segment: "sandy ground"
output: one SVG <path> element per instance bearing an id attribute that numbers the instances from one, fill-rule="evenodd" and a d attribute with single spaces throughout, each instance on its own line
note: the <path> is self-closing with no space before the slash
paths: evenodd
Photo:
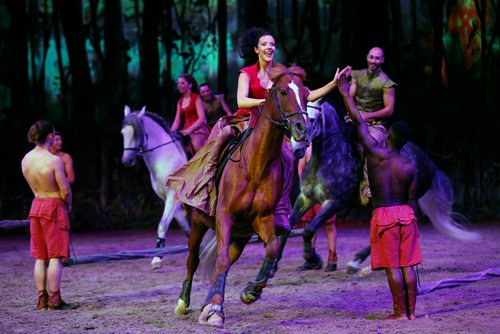
<path id="1" fill-rule="evenodd" d="M 417 320 L 393 322 L 381 320 L 392 312 L 391 299 L 384 272 L 376 272 L 366 277 L 345 274 L 346 263 L 368 242 L 368 227 L 351 227 L 338 225 L 339 270 L 330 274 L 320 270 L 297 272 L 295 268 L 302 263 L 302 240 L 298 236 L 289 241 L 279 271 L 266 288 L 261 299 L 252 305 L 243 305 L 238 297 L 245 284 L 255 277 L 264 254 L 262 243 L 248 245 L 238 262 L 231 269 L 227 279 L 225 308 L 226 318 L 224 329 L 220 330 L 198 324 L 199 308 L 205 297 L 207 287 L 200 277 L 194 282 L 190 314 L 178 317 L 173 312 L 184 276 L 187 252 L 164 257 L 164 267 L 154 271 L 150 269 L 150 259 L 121 260 L 102 263 L 82 264 L 64 268 L 62 286 L 63 298 L 68 302 L 78 305 L 78 309 L 62 311 L 35 311 L 36 293 L 32 274 L 33 260 L 29 255 L 29 235 L 25 232 L 0 234 L 0 250 L 1 292 L 3 308 L 0 317 L 0 333 L 441 333 L 500 333 L 500 278 L 494 278 L 451 289 L 441 289 L 419 297 L 417 301 Z M 483 241 L 472 244 L 457 243 L 439 234 L 431 225 L 422 225 L 420 235 L 424 261 L 420 268 L 420 279 L 423 284 L 447 278 L 454 278 L 500 266 L 500 223 L 483 223 L 475 226 L 485 235 Z M 155 237 L 155 231 L 117 232 L 72 234 L 72 243 L 76 256 L 153 248 Z M 170 231 L 167 237 L 167 245 L 185 244 L 186 239 L 180 232 Z M 327 255 L 325 234 L 321 230 L 317 247 L 324 260 Z"/>

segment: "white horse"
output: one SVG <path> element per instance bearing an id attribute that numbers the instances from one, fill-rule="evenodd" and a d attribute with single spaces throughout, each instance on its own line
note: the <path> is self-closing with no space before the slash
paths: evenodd
<path id="1" fill-rule="evenodd" d="M 142 156 L 150 174 L 151 185 L 155 192 L 165 203 L 163 214 L 157 228 L 158 237 L 156 247 L 161 248 L 165 246 L 165 235 L 174 216 L 187 236 L 190 231 L 190 226 L 180 202 L 175 200 L 175 191 L 169 188 L 165 184 L 166 177 L 176 170 L 188 160 L 181 142 L 172 136 L 165 121 L 159 115 L 146 111 L 144 106 L 141 111 L 131 112 L 129 107 L 125 106 L 121 132 L 123 139 L 124 148 L 122 162 L 125 166 L 130 167 L 136 165 L 138 156 Z M 161 267 L 162 262 L 161 257 L 154 257 L 151 263 L 153 269 Z"/>

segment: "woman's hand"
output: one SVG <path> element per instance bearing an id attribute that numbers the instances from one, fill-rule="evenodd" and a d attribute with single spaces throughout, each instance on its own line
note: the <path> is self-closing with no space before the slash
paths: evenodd
<path id="1" fill-rule="evenodd" d="M 334 85 L 337 86 L 338 86 L 338 83 L 339 77 L 343 76 L 347 77 L 350 75 L 352 68 L 349 66 L 347 66 L 339 72 L 339 68 L 337 68 L 333 81 Z"/>

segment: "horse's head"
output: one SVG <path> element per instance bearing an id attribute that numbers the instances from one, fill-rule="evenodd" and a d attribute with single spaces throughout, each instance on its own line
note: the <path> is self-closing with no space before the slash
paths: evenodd
<path id="1" fill-rule="evenodd" d="M 144 127 L 141 120 L 145 112 L 145 108 L 144 106 L 140 112 L 132 112 L 128 106 L 124 106 L 124 118 L 122 125 L 121 133 L 123 137 L 123 145 L 124 149 L 122 157 L 122 163 L 127 167 L 131 167 L 136 164 L 138 155 L 141 150 L 144 143 Z"/>
<path id="2" fill-rule="evenodd" d="M 321 105 L 321 100 L 318 100 L 314 102 L 309 102 L 307 105 L 307 113 L 309 121 L 309 125 L 308 132 L 309 141 L 305 142 L 304 141 L 300 142 L 296 141 L 292 138 L 292 147 L 293 153 L 296 159 L 301 159 L 304 155 L 307 148 L 311 143 L 313 139 L 317 137 L 320 131 L 317 129 L 321 122 L 320 121 L 322 108 Z"/>
<path id="3" fill-rule="evenodd" d="M 304 85 L 306 74 L 304 70 L 297 66 L 292 66 L 288 68 L 281 64 L 274 64 L 269 73 L 269 77 L 274 83 L 271 91 L 276 109 L 270 117 L 275 124 L 289 132 L 296 141 L 308 141 L 307 129 L 308 125 L 306 114 L 307 98 L 309 91 Z"/>

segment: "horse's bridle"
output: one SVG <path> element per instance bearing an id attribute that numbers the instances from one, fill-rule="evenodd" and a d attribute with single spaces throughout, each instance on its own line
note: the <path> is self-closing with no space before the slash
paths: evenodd
<path id="1" fill-rule="evenodd" d="M 144 136 L 142 139 L 142 143 L 137 147 L 127 147 L 122 150 L 127 151 L 132 151 L 136 152 L 137 156 L 142 156 L 146 153 L 151 152 L 159 148 L 175 142 L 179 140 L 175 138 L 174 139 L 165 143 L 160 144 L 151 148 L 144 150 L 144 144 L 143 146 L 144 140 Z M 139 119 L 138 118 L 137 122 L 141 127 L 141 132 L 145 135 L 147 135 L 144 130 L 144 126 L 141 120 Z M 124 123 L 124 125 L 129 125 L 133 127 L 133 124 L 129 123 Z"/>
<path id="2" fill-rule="evenodd" d="M 263 102 L 259 107 L 259 111 L 260 111 L 268 118 L 271 123 L 280 129 L 286 131 L 290 131 L 290 120 L 287 118 L 297 115 L 307 115 L 307 112 L 296 112 L 286 115 L 285 114 L 281 106 L 277 95 L 276 82 L 272 85 L 271 91 L 273 95 L 273 99 L 276 106 L 279 111 L 281 119 L 281 121 L 282 122 L 273 120 L 270 116 L 262 112 L 262 110 Z"/>

